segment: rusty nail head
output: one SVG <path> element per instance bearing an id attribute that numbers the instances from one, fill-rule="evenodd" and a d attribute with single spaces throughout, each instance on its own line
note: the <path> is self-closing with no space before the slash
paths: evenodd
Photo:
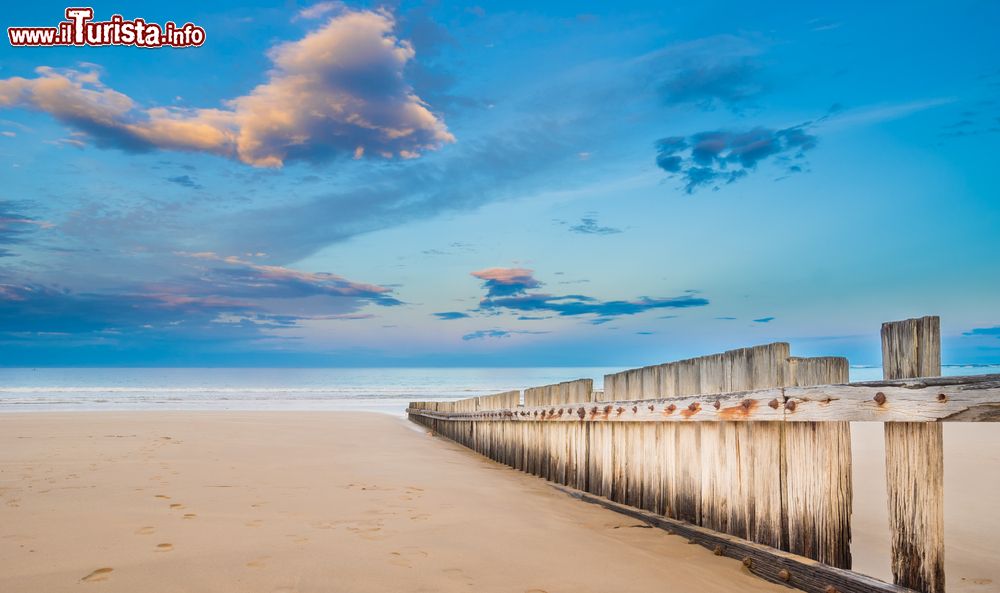
<path id="1" fill-rule="evenodd" d="M 632 412 L 636 414 L 638 409 L 637 406 L 633 406 L 632 408 Z"/>
<path id="2" fill-rule="evenodd" d="M 744 409 L 750 409 L 753 404 L 753 400 L 749 399 L 744 399 L 741 404 Z"/>
<path id="3" fill-rule="evenodd" d="M 593 406 L 595 407 L 592 407 L 591 412 L 592 414 L 596 414 L 598 411 L 598 410 L 597 406 Z"/>
<path id="4" fill-rule="evenodd" d="M 610 413 L 612 410 L 612 406 L 610 405 L 606 405 L 604 409 L 605 414 L 606 413 Z"/>
<path id="5" fill-rule="evenodd" d="M 696 403 L 698 402 L 692 402 L 688 407 L 689 410 L 693 412 L 698 411 L 699 407 L 700 409 L 700 404 Z"/>
<path id="6" fill-rule="evenodd" d="M 666 409 L 667 411 L 672 412 L 676 410 L 676 405 L 674 404 L 670 404 Z"/>
<path id="7" fill-rule="evenodd" d="M 618 407 L 616 410 L 617 413 L 620 414 L 624 412 L 624 408 L 622 407 Z"/>
<path id="8" fill-rule="evenodd" d="M 713 405 L 715 409 L 719 410 L 721 406 L 721 402 L 720 400 L 716 400 Z"/>
<path id="9" fill-rule="evenodd" d="M 558 415 L 563 415 L 564 411 L 563 407 L 562 409 L 561 407 L 558 412 L 560 414 Z"/>
<path id="10" fill-rule="evenodd" d="M 651 405 L 648 406 L 648 410 L 651 412 L 653 412 L 655 408 L 655 406 L 651 404 Z"/>
<path id="11" fill-rule="evenodd" d="M 883 392 L 877 392 L 874 397 L 874 401 L 876 401 L 880 406 L 884 404 L 885 404 L 887 398 Z"/>
<path id="12" fill-rule="evenodd" d="M 777 409 L 780 405 L 777 399 L 772 399 L 769 403 L 768 405 L 774 409 Z"/>
<path id="13" fill-rule="evenodd" d="M 795 410 L 797 404 L 796 404 L 795 400 L 788 400 L 785 405 L 785 409 L 791 412 Z"/>
<path id="14" fill-rule="evenodd" d="M 946 394 L 942 393 L 937 395 L 937 401 L 943 403 L 948 401 L 948 398 Z"/>
<path id="15" fill-rule="evenodd" d="M 782 580 L 786 582 L 790 580 L 791 576 L 790 572 L 786 569 L 783 569 L 779 571 L 778 575 Z"/>

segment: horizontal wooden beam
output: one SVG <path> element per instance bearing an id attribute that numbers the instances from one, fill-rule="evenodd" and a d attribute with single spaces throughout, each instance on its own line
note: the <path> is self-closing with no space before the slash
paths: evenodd
<path id="1" fill-rule="evenodd" d="M 922 378 L 803 387 L 772 388 L 714 395 L 606 402 L 594 402 L 511 408 L 490 411 L 449 413 L 410 408 L 407 413 L 441 420 L 464 421 L 620 422 L 709 421 L 866 421 L 889 422 L 1000 422 L 1000 374 L 974 376 Z"/>
<path id="2" fill-rule="evenodd" d="M 741 560 L 747 571 L 763 579 L 811 593 L 914 593 L 911 589 L 889 583 L 858 573 L 829 566 L 808 558 L 666 517 L 617 503 L 579 490 L 553 484 L 554 488 L 580 500 L 595 504 L 680 536 L 709 549 L 718 555 Z"/>

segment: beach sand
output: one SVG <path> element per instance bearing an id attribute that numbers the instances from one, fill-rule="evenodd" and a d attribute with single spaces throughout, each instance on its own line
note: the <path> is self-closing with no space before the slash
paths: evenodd
<path id="1" fill-rule="evenodd" d="M 431 592 L 729 592 L 789 591 L 746 574 L 740 563 L 601 508 L 568 498 L 538 479 L 497 464 L 394 416 L 335 412 L 152 412 L 142 413 L 70 413 L 0 414 L 0 589 L 3 593 L 76 591 L 137 592 Z M 997 537 L 997 464 L 983 471 L 977 464 L 949 465 L 962 447 L 950 446 L 946 466 L 949 475 L 968 474 L 968 488 L 949 487 L 948 521 L 966 522 L 949 530 L 949 591 L 995 591 L 996 547 L 981 536 Z M 887 541 L 876 484 L 881 425 L 855 431 L 856 470 L 860 509 L 855 510 L 856 566 L 881 574 Z M 963 427 L 962 439 L 985 438 L 986 432 Z"/>
<path id="2" fill-rule="evenodd" d="M 538 479 L 499 465 L 392 416 L 375 414 L 270 412 L 221 413 L 96 413 L 1 414 L 0 421 L 0 590 L 5 593 L 108 592 L 433 592 L 637 592 L 788 591 L 743 573 L 740 562 L 716 557 L 708 550 L 593 505 L 571 499 Z"/>

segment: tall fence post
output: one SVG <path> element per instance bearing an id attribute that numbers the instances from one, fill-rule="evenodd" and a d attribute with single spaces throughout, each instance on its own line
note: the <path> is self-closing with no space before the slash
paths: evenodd
<path id="1" fill-rule="evenodd" d="M 945 589 L 944 556 L 943 487 L 943 436 L 941 423 L 886 422 L 885 428 L 887 485 L 892 557 L 891 565 L 895 583 L 925 593 L 943 593 Z M 933 316 L 885 323 L 881 330 L 884 379 L 894 379 L 941 376 L 940 341 L 940 318 Z"/>

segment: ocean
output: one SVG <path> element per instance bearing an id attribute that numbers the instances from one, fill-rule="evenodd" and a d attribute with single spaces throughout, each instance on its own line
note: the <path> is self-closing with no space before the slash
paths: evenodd
<path id="1" fill-rule="evenodd" d="M 624 370 L 619 367 L 553 368 L 245 368 L 0 368 L 0 412 L 66 411 L 219 410 L 320 410 L 373 411 L 402 415 L 408 401 L 449 400 L 555 383 L 578 378 L 594 378 L 595 388 L 601 388 L 604 374 Z M 1000 365 L 946 365 L 942 373 L 947 376 L 1000 373 Z M 881 378 L 881 367 L 851 367 L 851 381 L 877 380 Z"/>

